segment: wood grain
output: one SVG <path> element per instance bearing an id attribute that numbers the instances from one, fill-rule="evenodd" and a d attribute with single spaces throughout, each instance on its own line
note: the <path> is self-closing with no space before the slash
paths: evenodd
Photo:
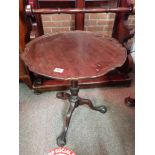
<path id="1" fill-rule="evenodd" d="M 34 40 L 27 44 L 25 51 L 22 55 L 22 58 L 31 71 L 44 76 L 52 78 L 65 80 L 82 79 L 86 79 L 99 77 L 118 67 L 121 67 L 124 63 L 126 59 L 127 55 L 126 49 L 123 47 L 114 39 L 102 36 L 98 34 L 93 33 L 84 31 L 71 31 L 73 32 L 60 33 L 53 35 L 45 35 Z M 63 73 L 55 72 L 55 68 L 63 69 Z"/>

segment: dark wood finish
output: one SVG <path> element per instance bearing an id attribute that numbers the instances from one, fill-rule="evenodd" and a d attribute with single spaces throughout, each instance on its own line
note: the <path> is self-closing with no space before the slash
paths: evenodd
<path id="1" fill-rule="evenodd" d="M 128 107 L 135 107 L 135 98 L 127 97 L 127 99 L 126 97 L 124 101 L 125 103 Z"/>
<path id="2" fill-rule="evenodd" d="M 33 38 L 32 36 L 33 40 L 35 38 L 44 34 L 43 30 L 42 19 L 41 21 L 41 16 L 37 14 L 37 16 L 36 14 L 32 21 L 33 25 L 32 23 L 32 29 L 33 31 L 31 32 L 35 34 L 35 37 Z M 28 0 L 27 6 L 28 5 L 29 5 L 34 9 L 39 9 L 40 7 L 38 1 L 39 0 Z"/>
<path id="3" fill-rule="evenodd" d="M 20 0 L 19 3 L 19 35 L 20 33 L 19 38 L 19 52 L 22 53 L 24 51 L 25 45 L 26 44 L 28 40 L 27 38 L 28 34 L 27 32 L 28 30 L 26 22 L 26 14 L 24 14 L 25 4 L 23 0 Z M 29 73 L 25 66 L 24 65 L 24 64 L 20 58 L 19 56 L 19 80 L 22 81 L 28 85 L 26 86 L 30 86 L 28 87 L 32 88 L 32 83 L 30 78 Z"/>
<path id="4" fill-rule="evenodd" d="M 102 105 L 101 106 L 97 106 L 97 107 L 92 104 L 91 100 L 87 99 L 80 98 L 78 95 L 79 90 L 78 81 L 76 80 L 72 80 L 70 86 L 70 90 L 71 94 L 63 92 L 58 92 L 56 96 L 57 96 L 58 99 L 68 100 L 70 104 L 69 109 L 67 113 L 65 122 L 64 123 L 63 130 L 59 137 L 57 139 L 57 145 L 62 147 L 63 146 L 66 144 L 66 136 L 68 129 L 69 125 L 72 115 L 72 114 L 75 109 L 76 108 L 80 105 L 84 105 L 85 104 L 89 106 L 92 110 L 95 110 L 100 112 L 104 114 L 107 110 L 106 106 Z"/>
<path id="5" fill-rule="evenodd" d="M 111 71 L 115 71 L 116 69 L 120 67 L 124 64 L 127 57 L 127 52 L 125 48 L 114 39 L 105 37 L 101 35 L 89 32 L 79 31 L 72 31 L 74 32 L 69 32 L 43 36 L 36 39 L 27 44 L 25 51 L 22 55 L 22 57 L 25 63 L 29 68 L 33 72 L 46 77 L 51 78 L 62 80 L 70 81 L 70 90 L 71 94 L 63 92 L 59 92 L 57 95 L 57 98 L 69 101 L 70 105 L 66 117 L 62 133 L 60 135 L 57 139 L 57 144 L 62 147 L 66 144 L 66 136 L 72 114 L 75 108 L 81 105 L 87 104 L 92 110 L 98 111 L 104 114 L 108 109 L 103 105 L 95 107 L 89 99 L 83 99 L 78 96 L 79 88 L 79 80 L 93 79 L 99 77 L 103 77 L 103 75 L 107 74 Z M 83 28 L 82 17 L 77 18 L 77 21 L 80 21 L 79 28 Z M 56 10 L 60 13 L 61 10 Z M 45 13 L 45 10 L 41 11 Z M 79 0 L 78 2 L 83 2 Z M 28 13 L 31 14 L 31 12 Z M 40 80 L 39 83 L 40 86 Z"/>
<path id="6" fill-rule="evenodd" d="M 56 9 L 46 8 L 36 9 L 32 9 L 32 13 L 37 14 L 54 14 L 58 13 L 58 14 L 62 13 L 71 14 L 76 14 L 78 18 L 78 16 L 79 15 L 83 15 L 81 16 L 79 16 L 81 18 L 75 19 L 78 21 L 82 21 L 79 23 L 83 23 L 83 25 L 81 25 L 81 29 L 82 28 L 84 24 L 84 16 L 83 18 L 84 14 L 82 13 L 129 13 L 133 11 L 133 10 L 130 6 L 129 8 L 125 7 L 120 7 L 116 8 L 107 8 L 109 9 L 103 8 L 69 8 L 59 9 L 61 8 Z"/>
<path id="7" fill-rule="evenodd" d="M 124 77 L 124 76 L 119 74 L 115 72 L 116 73 L 108 74 L 107 74 L 101 77 L 90 79 L 86 79 L 88 80 L 83 79 L 79 80 L 79 84 L 80 88 L 91 88 L 107 86 L 114 86 L 116 85 L 129 86 L 131 82 L 131 78 L 129 77 Z M 34 83 L 32 87 L 37 92 L 41 92 L 49 90 L 65 90 L 69 88 L 70 84 L 69 80 L 64 81 L 62 80 L 58 80 L 54 79 L 54 80 L 49 79 L 45 79 L 45 81 L 43 77 L 42 85 L 37 85 Z"/>
<path id="8" fill-rule="evenodd" d="M 107 76 L 103 76 L 103 77 L 90 80 L 85 80 L 79 83 L 80 87 L 95 87 L 112 84 L 112 85 L 117 84 L 123 84 L 127 85 L 131 82 L 131 78 L 130 77 L 126 77 L 116 72 L 113 76 L 111 76 L 108 78 Z M 47 79 L 42 76 L 34 75 L 36 76 L 31 76 L 31 78 L 33 85 L 32 84 L 33 89 L 38 91 L 43 90 L 55 90 L 68 88 L 65 86 L 68 85 L 67 81 L 65 82 L 58 80 L 58 81 L 54 79 Z M 45 8 L 75 8 L 75 0 L 28 0 L 28 3 L 26 4 L 29 4 L 33 6 L 32 8 L 34 9 Z M 124 1 L 122 5 L 120 2 L 122 1 L 118 0 L 85 0 L 85 8 L 89 9 L 92 8 L 110 8 L 123 7 L 127 8 L 127 6 L 123 4 L 125 4 L 125 2 Z M 32 23 L 32 28 L 31 35 L 28 36 L 32 39 L 33 39 L 39 36 L 39 35 L 38 31 L 42 31 L 43 33 L 42 25 L 40 25 L 37 18 L 34 18 L 30 20 L 27 19 L 28 22 L 26 23 Z M 114 30 L 119 31 L 113 35 L 115 38 L 119 38 L 118 35 L 120 36 L 121 34 L 125 35 L 122 30 L 117 28 L 117 24 L 119 25 L 121 21 L 122 20 L 116 20 L 115 24 L 114 25 Z M 130 61 L 127 59 L 126 63 L 125 63 L 121 69 L 121 70 L 124 73 L 128 72 L 130 67 L 129 66 Z M 43 80 L 42 85 L 36 85 L 37 78 L 35 77 L 42 78 Z M 34 8 L 34 3 L 37 3 L 37 6 L 36 4 Z M 124 19 L 124 17 L 122 16 L 120 17 Z M 121 14 L 123 13 L 118 13 Z M 127 13 L 130 14 L 132 13 Z M 123 24 L 125 23 L 124 21 Z M 42 30 L 38 30 L 39 29 L 40 29 Z M 127 0 L 123 0 L 125 1 Z"/>
<path id="9" fill-rule="evenodd" d="M 23 83 L 27 83 L 25 84 L 30 88 L 32 88 L 32 82 L 28 73 L 28 71 L 25 66 L 22 60 L 19 58 L 19 80 L 25 82 Z"/>
<path id="10" fill-rule="evenodd" d="M 40 7 L 43 8 L 75 8 L 75 6 L 76 0 L 38 0 L 39 4 Z M 117 3 L 117 0 L 109 0 L 111 1 L 107 0 L 85 0 L 85 6 L 86 8 L 95 7 L 105 7 L 109 6 L 111 7 L 115 7 Z"/>
<path id="11" fill-rule="evenodd" d="M 24 5 L 25 7 L 24 2 L 25 1 L 21 0 L 19 2 L 19 35 L 20 33 L 19 38 L 19 50 L 20 52 L 24 51 L 25 44 L 26 42 L 26 37 L 25 39 L 26 35 L 26 31 L 27 31 L 25 18 L 24 11 Z"/>
<path id="12" fill-rule="evenodd" d="M 84 16 L 85 18 L 84 13 L 80 12 L 81 13 L 76 13 L 75 16 L 75 30 L 84 30 Z M 85 0 L 76 0 L 76 2 L 75 6 L 77 9 L 81 9 L 81 10 L 85 8 Z"/>
<path id="13" fill-rule="evenodd" d="M 39 0 L 39 2 L 49 2 L 47 1 L 52 2 L 76 2 L 76 0 Z M 92 1 L 99 2 L 106 1 L 106 2 L 110 0 L 84 0 L 87 2 L 94 2 Z"/>
<path id="14" fill-rule="evenodd" d="M 133 8 L 130 10 L 132 10 L 131 12 L 117 13 L 115 19 L 113 29 L 112 37 L 117 39 L 123 46 L 127 48 L 127 44 L 128 39 L 131 39 L 134 35 L 134 31 L 130 29 L 128 23 L 128 19 L 129 15 L 134 14 L 135 10 L 134 6 L 131 1 L 132 0 L 118 0 L 117 7 L 122 7 Z M 132 62 L 131 57 L 132 56 L 128 55 L 127 59 L 123 66 L 120 69 L 121 72 L 126 73 L 127 73 L 131 70 L 133 61 Z M 127 49 L 128 51 L 129 54 L 129 50 Z"/>
<path id="15" fill-rule="evenodd" d="M 89 32 L 83 31 L 73 31 L 71 32 L 61 33 L 54 35 L 50 35 L 39 37 L 27 44 L 25 51 L 22 56 L 25 63 L 31 71 L 44 76 L 57 79 L 69 80 L 70 79 L 79 79 L 94 78 L 99 77 L 118 67 L 121 67 L 124 62 L 125 62 L 127 55 L 126 49 L 121 46 L 115 39 L 104 37 L 100 35 Z M 58 69 L 63 69 L 62 73 L 55 71 L 58 67 Z"/>
<path id="16" fill-rule="evenodd" d="M 40 8 L 75 8 L 75 1 L 62 1 L 64 2 L 60 1 L 47 1 L 49 0 L 45 1 L 41 1 L 39 0 L 39 4 Z"/>
<path id="17" fill-rule="evenodd" d="M 85 0 L 85 4 L 86 8 L 91 8 L 98 7 L 105 8 L 109 8 L 116 7 L 117 1 L 118 0 Z"/>
<path id="18" fill-rule="evenodd" d="M 121 13 L 117 13 L 116 16 L 114 24 L 113 32 L 112 37 L 117 38 L 115 39 L 119 40 L 120 43 L 124 44 L 124 42 L 128 42 L 126 41 L 134 36 L 134 33 L 131 31 L 130 30 L 128 26 L 128 19 L 129 15 L 133 14 L 135 11 L 134 12 L 134 7 L 130 0 L 119 0 L 118 7 L 126 7 L 131 9 L 132 10 L 129 14 L 129 12 Z"/>
<path id="19" fill-rule="evenodd" d="M 24 52 L 24 49 L 26 44 L 29 40 L 28 37 L 29 39 L 28 35 L 29 37 L 29 31 L 28 33 L 29 29 L 29 26 L 26 24 L 28 24 L 26 15 L 25 10 L 25 4 L 24 0 L 19 0 L 19 51 L 20 53 Z"/>

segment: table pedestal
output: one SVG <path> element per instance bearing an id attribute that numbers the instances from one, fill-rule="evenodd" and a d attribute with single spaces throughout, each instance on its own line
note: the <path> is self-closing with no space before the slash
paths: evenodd
<path id="1" fill-rule="evenodd" d="M 76 108 L 80 105 L 82 105 L 86 104 L 93 110 L 100 111 L 98 112 L 105 113 L 107 110 L 106 106 L 103 105 L 95 107 L 92 103 L 91 100 L 87 99 L 80 98 L 78 95 L 79 90 L 78 81 L 76 80 L 72 80 L 71 83 L 70 90 L 71 94 L 64 92 L 58 92 L 56 96 L 57 98 L 65 100 L 67 99 L 70 103 L 69 109 L 67 113 L 66 118 L 64 125 L 63 130 L 59 137 L 57 139 L 57 145 L 62 147 L 63 146 L 66 144 L 66 136 L 70 121 L 72 114 L 75 108 Z"/>

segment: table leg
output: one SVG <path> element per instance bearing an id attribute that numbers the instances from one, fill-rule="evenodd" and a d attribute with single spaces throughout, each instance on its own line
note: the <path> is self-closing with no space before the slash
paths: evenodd
<path id="1" fill-rule="evenodd" d="M 57 139 L 57 145 L 62 147 L 63 146 L 66 144 L 66 136 L 70 121 L 72 114 L 74 110 L 78 105 L 79 99 L 78 94 L 79 88 L 77 86 L 78 82 L 77 84 L 77 81 L 71 81 L 71 88 L 70 86 L 71 96 L 70 94 L 61 92 L 57 94 L 57 97 L 61 99 L 68 99 L 70 103 L 70 105 L 69 109 L 67 113 L 66 120 L 64 125 L 63 130 L 59 137 Z"/>
<path id="2" fill-rule="evenodd" d="M 94 110 L 98 111 L 102 113 L 106 113 L 107 109 L 106 106 L 102 105 L 100 106 L 96 106 L 96 107 L 92 104 L 91 100 L 87 99 L 80 98 L 79 100 L 79 104 L 82 105 L 86 104 L 87 105 L 93 110 Z"/>
<path id="3" fill-rule="evenodd" d="M 79 90 L 78 81 L 71 81 L 71 85 L 70 90 L 71 94 L 65 93 L 66 92 L 61 92 L 57 93 L 57 98 L 65 100 L 68 99 L 70 103 L 70 106 L 68 111 L 67 114 L 65 122 L 62 133 L 60 135 L 57 139 L 57 145 L 61 147 L 65 145 L 66 143 L 66 136 L 69 125 L 72 115 L 73 112 L 75 108 L 79 105 L 87 104 L 92 110 L 94 110 L 98 111 L 102 113 L 105 113 L 107 110 L 106 106 L 103 105 L 95 107 L 89 99 L 84 99 L 79 97 L 78 94 Z"/>
<path id="4" fill-rule="evenodd" d="M 63 146 L 66 144 L 66 136 L 70 121 L 72 114 L 76 106 L 75 107 L 76 103 L 72 102 L 71 101 L 69 109 L 67 113 L 66 120 L 64 125 L 63 130 L 59 137 L 57 139 L 57 145 L 62 147 Z"/>

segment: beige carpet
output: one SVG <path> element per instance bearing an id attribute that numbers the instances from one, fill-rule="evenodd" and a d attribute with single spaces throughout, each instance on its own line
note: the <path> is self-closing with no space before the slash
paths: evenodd
<path id="1" fill-rule="evenodd" d="M 108 110 L 106 114 L 99 113 L 99 112 L 90 110 L 86 105 L 78 107 L 74 112 L 71 121 L 67 136 L 67 147 L 74 151 L 78 155 L 134 155 L 134 119 L 135 121 L 134 109 L 129 108 L 124 105 L 124 98 L 130 95 L 134 97 L 134 86 L 129 87 L 109 87 L 89 89 L 81 89 L 79 95 L 82 97 L 88 98 L 92 100 L 95 105 L 100 105 L 104 104 L 107 106 Z M 20 106 L 19 104 L 20 112 L 20 129 L 19 133 L 20 147 L 19 145 L 20 150 L 19 155 L 47 155 L 48 151 L 53 148 L 57 147 L 56 139 L 62 130 L 63 123 L 63 119 L 67 110 L 69 104 L 65 101 L 60 100 L 56 99 L 56 91 L 46 92 L 40 95 L 35 95 L 31 89 L 27 88 L 24 84 L 20 84 Z"/>

